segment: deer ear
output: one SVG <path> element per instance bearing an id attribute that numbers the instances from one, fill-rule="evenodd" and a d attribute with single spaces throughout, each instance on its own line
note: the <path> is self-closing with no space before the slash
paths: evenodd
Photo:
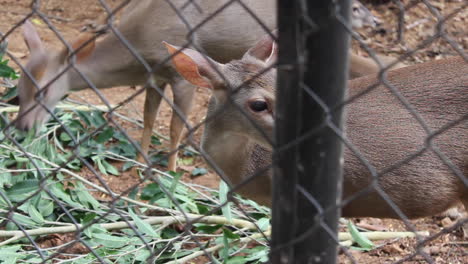
<path id="1" fill-rule="evenodd" d="M 217 73 L 213 68 L 213 66 L 217 66 L 221 67 L 222 65 L 204 56 L 197 51 L 190 49 L 186 48 L 181 51 L 181 48 L 170 44 L 166 42 L 162 43 L 167 47 L 168 51 L 172 56 L 172 61 L 175 68 L 179 74 L 192 84 L 201 87 L 207 88 L 214 89 L 215 83 L 219 80 Z"/>
<path id="2" fill-rule="evenodd" d="M 22 27 L 22 29 L 23 37 L 29 50 L 31 54 L 34 53 L 43 51 L 43 44 L 37 32 L 37 31 L 33 25 L 29 20 L 26 20 Z"/>
<path id="3" fill-rule="evenodd" d="M 95 48 L 95 43 L 96 39 L 94 34 L 88 33 L 81 33 L 76 40 L 74 40 L 71 44 L 71 48 L 75 51 L 76 61 L 78 63 L 89 57 L 93 52 Z M 67 48 L 64 48 L 61 53 L 60 55 L 60 59 L 64 62 L 69 58 L 71 54 Z"/>
<path id="4" fill-rule="evenodd" d="M 91 55 L 95 48 L 95 43 L 96 39 L 94 34 L 86 33 L 84 33 L 79 36 L 77 40 L 75 40 L 72 44 L 72 48 L 75 50 L 79 50 L 76 54 L 76 58 L 77 62 L 81 62 L 83 60 L 87 58 Z"/>
<path id="5" fill-rule="evenodd" d="M 277 35 L 277 30 L 275 30 L 270 33 L 272 34 L 267 34 L 260 39 L 260 40 L 256 42 L 254 46 L 247 51 L 244 57 L 249 56 L 253 57 L 262 61 L 263 61 L 269 65 L 274 63 L 276 60 L 278 52 L 278 47 L 274 39 Z"/>

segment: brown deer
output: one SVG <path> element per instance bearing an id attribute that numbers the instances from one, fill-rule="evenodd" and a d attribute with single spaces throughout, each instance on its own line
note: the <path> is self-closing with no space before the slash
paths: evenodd
<path id="1" fill-rule="evenodd" d="M 114 33 L 109 33 L 96 43 L 93 34 L 85 33 L 71 43 L 72 51 L 66 48 L 57 52 L 47 50 L 32 24 L 28 22 L 23 26 L 23 34 L 30 52 L 30 59 L 25 68 L 33 78 L 23 73 L 18 85 L 20 104 L 20 111 L 16 127 L 27 130 L 46 121 L 49 117 L 48 111 L 37 103 L 38 98 L 50 111 L 67 92 L 88 88 L 88 83 L 80 76 L 79 71 L 97 88 L 105 88 L 145 84 L 148 79 L 148 71 Z M 184 23 L 179 14 L 193 27 L 199 24 L 221 8 L 228 1 L 206 0 L 196 5 L 190 4 L 182 8 L 188 2 L 184 0 L 143 0 L 130 2 L 122 16 L 117 30 L 149 65 L 159 65 L 167 59 L 167 54 L 161 42 L 164 39 L 178 45 L 185 45 L 190 29 Z M 227 62 L 240 57 L 256 40 L 256 36 L 263 35 L 265 31 L 252 16 L 237 2 L 233 2 L 193 33 L 193 45 L 204 50 L 213 58 L 221 62 Z M 168 65 L 161 65 L 152 75 L 159 87 L 166 87 L 167 83 L 172 87 L 174 104 L 180 111 L 184 118 L 191 108 L 194 91 L 189 83 L 184 80 Z M 141 149 L 144 154 L 148 152 L 153 125 L 162 98 L 156 89 L 147 88 L 144 109 L 144 128 L 141 143 Z M 242 3 L 247 6 L 272 30 L 276 26 L 276 0 L 246 0 Z M 352 23 L 357 26 L 375 24 L 375 18 L 363 5 L 355 1 L 353 5 Z M 184 124 L 177 114 L 173 114 L 170 129 L 170 150 L 177 150 Z M 360 69 L 364 67 L 364 71 L 359 70 L 359 75 L 378 72 L 378 66 L 371 60 L 352 54 L 352 58 L 356 57 L 356 62 L 351 65 L 351 69 Z M 176 170 L 177 152 L 169 157 L 169 170 Z M 75 68 L 68 68 L 72 52 L 75 52 Z M 60 77 L 56 75 L 67 69 Z M 181 13 L 177 13 L 174 7 Z"/>
<path id="2" fill-rule="evenodd" d="M 418 156 L 379 176 L 378 184 L 407 217 L 415 218 L 438 214 L 460 201 L 468 208 L 468 191 L 466 175 L 468 171 L 468 64 L 461 58 L 454 57 L 399 69 L 388 72 L 387 79 L 415 109 L 433 133 L 431 138 L 408 110 L 386 86 L 379 85 L 347 105 L 345 126 L 348 139 L 377 171 L 381 172 L 420 151 Z M 246 52 L 242 59 L 223 64 L 204 56 L 195 50 L 185 49 L 180 52 L 178 47 L 167 44 L 175 69 L 188 81 L 195 85 L 212 89 L 213 95 L 209 108 L 201 147 L 204 153 L 223 173 L 227 182 L 234 186 L 241 183 L 271 163 L 272 148 L 270 143 L 273 137 L 274 122 L 276 72 L 274 67 L 260 75 L 275 59 L 276 45 L 268 35 Z M 382 197 L 373 191 L 354 200 L 342 208 L 342 215 L 346 217 L 366 217 L 399 218 Z M 372 184 L 371 172 L 354 153 L 346 148 L 344 168 L 344 199 Z M 270 207 L 272 170 L 259 175 L 247 184 L 238 189 L 238 193 Z M 367 76 L 349 81 L 349 97 L 359 94 L 380 81 L 374 76 Z M 439 150 L 462 175 L 456 175 L 434 150 Z"/>

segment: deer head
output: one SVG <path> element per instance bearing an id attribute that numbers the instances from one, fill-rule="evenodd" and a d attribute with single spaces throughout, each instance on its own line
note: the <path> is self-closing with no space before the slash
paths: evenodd
<path id="1" fill-rule="evenodd" d="M 17 128 L 24 130 L 28 130 L 36 126 L 42 125 L 49 118 L 49 111 L 53 111 L 58 102 L 70 89 L 68 72 L 72 69 L 69 69 L 62 74 L 68 65 L 71 54 L 67 47 L 59 52 L 47 52 L 34 26 L 27 20 L 23 26 L 23 36 L 30 53 L 30 58 L 18 83 L 18 89 L 20 104 L 19 118 L 17 122 Z M 88 33 L 79 36 L 77 40 L 72 43 L 72 49 L 76 51 L 74 54 L 78 63 L 90 56 L 94 49 L 94 40 L 88 41 L 93 37 Z"/>
<path id="2" fill-rule="evenodd" d="M 211 89 L 213 93 L 212 104 L 209 109 L 208 120 L 210 124 L 210 114 L 216 122 L 212 122 L 219 130 L 249 137 L 266 148 L 271 149 L 271 141 L 273 137 L 274 121 L 276 70 L 272 67 L 276 60 L 278 49 L 273 39 L 274 33 L 263 37 L 238 60 L 234 60 L 226 64 L 219 63 L 195 50 L 187 48 L 183 49 L 164 42 L 172 58 L 174 68 L 188 81 L 197 86 Z"/>

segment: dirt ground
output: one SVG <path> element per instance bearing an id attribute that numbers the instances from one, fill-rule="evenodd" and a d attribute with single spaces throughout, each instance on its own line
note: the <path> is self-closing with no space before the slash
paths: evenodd
<path id="1" fill-rule="evenodd" d="M 378 53 L 396 57 L 418 46 L 420 41 L 433 33 L 435 19 L 423 4 L 415 4 L 419 1 L 402 1 L 405 5 L 410 6 L 405 13 L 405 29 L 403 41 L 398 41 L 397 21 L 398 7 L 388 1 L 378 1 L 370 0 L 365 3 L 384 23 L 379 29 L 364 29 L 358 32 L 365 42 Z M 104 12 L 97 0 L 66 1 L 60 0 L 42 0 L 39 9 L 66 40 L 74 39 L 86 23 L 93 21 Z M 467 28 L 468 22 L 468 12 L 466 8 L 450 19 L 445 26 L 448 38 L 438 40 L 426 46 L 411 57 L 405 59 L 405 63 L 410 64 L 456 55 L 456 51 L 449 44 L 448 40 L 458 44 L 458 48 L 466 52 L 468 48 Z M 5 33 L 14 30 L 9 36 L 9 51 L 24 64 L 29 58 L 27 49 L 20 34 L 20 28 L 15 27 L 31 12 L 31 1 L 23 0 L 0 0 L 0 32 Z M 468 263 L 467 241 L 463 241 L 460 229 L 441 236 L 425 244 L 422 249 L 438 263 Z M 394 241 L 387 241 L 380 247 L 369 252 L 348 250 L 358 263 L 392 263 L 415 251 L 416 243 L 415 239 L 402 239 Z M 428 231 L 433 234 L 453 224 L 454 220 L 447 217 L 440 216 L 411 221 L 417 230 Z M 205 116 L 209 93 L 206 89 L 197 88 L 196 99 L 189 119 L 191 124 L 198 124 Z M 407 230 L 400 220 L 356 219 L 360 225 L 378 230 L 401 231 Z M 107 100 L 115 105 L 135 93 L 141 87 L 116 87 L 102 91 Z M 107 177 L 109 186 L 116 192 L 123 191 L 136 182 L 135 178 L 125 172 L 121 177 Z M 141 120 L 144 94 L 140 94 L 133 100 L 122 108 L 121 112 L 128 116 Z M 164 102 L 156 122 L 156 130 L 163 135 L 169 135 L 168 127 L 172 108 Z M 36 23 L 42 39 L 50 48 L 58 49 L 62 46 L 56 35 L 43 23 Z M 436 0 L 430 1 L 441 14 L 446 15 L 463 6 L 463 1 L 450 1 Z M 211 187 L 216 188 L 219 181 L 217 176 L 211 171 L 206 175 L 192 179 L 188 174 L 184 176 L 184 180 Z M 92 90 L 85 90 L 71 95 L 71 98 L 88 102 L 92 104 L 103 104 Z M 133 138 L 138 139 L 142 130 L 135 125 L 127 122 L 121 124 Z M 201 158 L 197 158 L 193 164 L 180 166 L 182 170 L 190 171 L 196 166 L 208 168 L 203 162 Z M 359 54 L 367 56 L 355 40 L 352 49 Z M 424 263 L 422 256 L 417 256 L 405 263 Z M 340 263 L 350 263 L 349 257 L 341 253 Z M 114 7 L 122 0 L 107 0 L 109 6 Z M 203 129 L 198 129 L 195 135 L 196 141 L 197 145 Z M 91 172 L 82 171 L 85 176 L 93 177 Z M 171 97 L 170 90 L 166 94 Z"/>

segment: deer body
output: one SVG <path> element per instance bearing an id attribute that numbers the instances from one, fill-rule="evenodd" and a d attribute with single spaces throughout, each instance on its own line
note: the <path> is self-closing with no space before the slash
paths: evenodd
<path id="1" fill-rule="evenodd" d="M 434 136 L 431 143 L 461 171 L 464 182 L 452 171 L 430 147 L 410 161 L 387 173 L 383 174 L 378 182 L 380 186 L 408 217 L 422 217 L 442 212 L 462 200 L 468 211 L 468 188 L 467 184 L 468 165 L 468 64 L 461 58 L 452 58 L 408 67 L 389 72 L 388 80 L 416 110 L 430 130 L 435 133 L 453 122 L 461 121 L 456 125 Z M 347 112 L 346 131 L 351 141 L 379 173 L 424 149 L 428 134 L 412 115 L 386 87 L 382 85 L 348 105 Z M 371 176 L 368 171 L 351 151 L 345 150 L 344 193 L 345 198 L 370 184 Z M 367 216 L 371 207 L 373 216 L 382 217 L 397 217 L 377 193 L 356 199 L 343 209 L 343 216 Z M 363 77 L 349 82 L 349 89 L 351 96 L 362 92 L 368 87 L 378 82 L 377 78 Z"/>
<path id="2" fill-rule="evenodd" d="M 461 200 L 468 207 L 468 189 L 466 176 L 468 172 L 468 64 L 461 58 L 450 58 L 395 70 L 388 73 L 388 80 L 419 114 L 433 135 L 430 147 L 425 148 L 429 135 L 408 110 L 389 89 L 381 85 L 359 97 L 346 106 L 345 126 L 348 140 L 380 175 L 377 182 L 380 187 L 407 217 L 414 218 L 438 214 Z M 276 73 L 273 68 L 255 79 L 251 78 L 270 65 L 276 48 L 270 37 L 264 37 L 239 60 L 224 64 L 216 64 L 227 80 L 229 85 L 220 81 L 203 60 L 195 51 L 185 51 L 173 58 L 174 67 L 190 82 L 198 82 L 197 78 L 203 78 L 202 86 L 213 89 L 213 98 L 210 104 L 202 143 L 202 147 L 209 160 L 232 187 L 249 181 L 234 190 L 264 205 L 271 206 L 271 189 L 272 171 L 267 167 L 271 165 L 272 148 L 270 143 L 273 136 L 275 100 L 274 96 Z M 399 217 L 379 194 L 373 189 L 369 193 L 352 200 L 343 207 L 342 214 L 346 217 L 368 217 L 395 218 Z M 372 185 L 373 177 L 355 153 L 345 147 L 344 180 L 344 199 Z M 369 76 L 349 81 L 350 98 L 366 91 L 371 86 L 380 82 L 377 77 Z M 198 76 L 184 74 L 184 64 L 192 64 L 199 68 Z M 456 167 L 460 175 L 456 175 L 433 150 L 437 150 Z M 396 164 L 396 169 L 387 170 Z M 257 127 L 265 132 L 260 133 Z"/>
<path id="3" fill-rule="evenodd" d="M 192 28 L 206 19 L 207 22 L 195 30 L 192 36 L 193 44 L 219 62 L 227 62 L 233 59 L 238 59 L 256 40 L 257 36 L 264 34 L 264 30 L 257 22 L 237 1 L 228 6 L 212 18 L 207 20 L 213 14 L 229 1 L 205 0 L 196 5 L 190 4 L 183 8 L 188 2 L 184 0 L 167 1 L 161 0 L 144 0 L 130 2 L 121 19 L 117 30 L 133 48 L 150 66 L 159 65 L 152 75 L 160 88 L 170 83 L 174 96 L 174 105 L 180 109 L 180 113 L 186 116 L 190 110 L 194 91 L 168 64 L 163 64 L 168 57 L 161 43 L 162 39 L 181 46 L 187 42 L 187 36 Z M 148 71 L 141 63 L 114 33 L 110 33 L 96 43 L 88 41 L 93 35 L 85 34 L 71 44 L 73 49 L 77 49 L 75 66 L 77 70 L 71 68 L 45 89 L 43 88 L 69 65 L 69 51 L 50 52 L 46 51 L 37 33 L 31 24 L 25 23 L 24 35 L 31 53 L 31 58 L 26 68 L 31 74 L 38 86 L 33 83 L 25 73 L 19 81 L 20 113 L 17 127 L 21 129 L 29 129 L 46 121 L 48 117 L 48 111 L 37 105 L 36 96 L 39 90 L 43 91 L 42 103 L 51 110 L 68 91 L 84 89 L 90 86 L 78 72 L 79 70 L 97 88 L 108 88 L 118 86 L 144 84 L 148 79 Z M 147 154 L 153 125 L 161 98 L 160 92 L 148 87 L 144 110 L 144 128 L 141 145 L 142 153 Z M 265 26 L 271 29 L 276 28 L 276 1 L 268 0 L 244 0 L 243 3 L 264 22 Z M 184 124 L 176 114 L 171 121 L 171 150 L 177 149 Z M 353 23 L 359 26 L 374 23 L 371 13 L 356 1 L 355 4 L 360 6 L 360 12 L 354 15 Z M 173 154 L 169 160 L 169 170 L 175 170 L 177 155 Z M 374 68 L 365 74 L 379 71 L 374 63 Z M 179 9 L 184 21 L 173 8 L 173 6 Z"/>

